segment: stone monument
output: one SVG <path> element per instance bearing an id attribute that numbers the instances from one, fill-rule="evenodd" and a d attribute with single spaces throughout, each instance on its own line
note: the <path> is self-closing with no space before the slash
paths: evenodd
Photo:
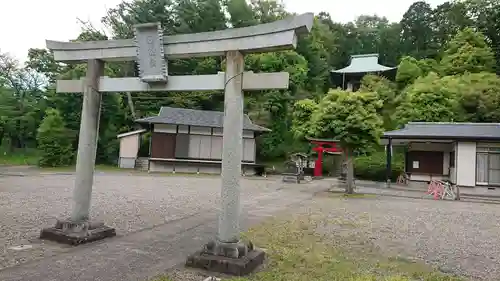
<path id="1" fill-rule="evenodd" d="M 83 93 L 83 101 L 77 159 L 76 176 L 73 198 L 73 210 L 70 218 L 58 221 L 54 227 L 43 229 L 40 238 L 71 244 L 80 244 L 116 235 L 114 229 L 97 222 L 93 222 L 89 216 L 96 152 L 101 99 L 101 94 L 108 92 L 185 91 L 202 91 L 223 90 L 225 94 L 224 99 L 224 119 L 222 164 L 221 209 L 219 216 L 217 236 L 200 251 L 188 257 L 186 265 L 237 275 L 242 275 L 250 272 L 264 260 L 264 252 L 240 240 L 240 189 L 243 119 L 243 90 L 284 89 L 288 88 L 289 74 L 285 72 L 275 73 L 260 73 L 244 72 L 244 54 L 292 49 L 296 47 L 298 34 L 309 33 L 313 23 L 313 14 L 307 13 L 270 23 L 247 27 L 200 33 L 169 36 L 162 36 L 160 23 L 148 23 L 135 25 L 135 39 L 80 42 L 65 42 L 47 41 L 47 47 L 53 52 L 55 60 L 67 63 L 88 63 L 86 78 L 79 80 L 65 80 L 57 81 L 56 89 L 57 93 Z M 197 57 L 226 56 L 226 73 L 207 75 L 168 76 L 167 59 Z M 111 78 L 102 76 L 105 61 L 138 61 L 140 77 Z"/>

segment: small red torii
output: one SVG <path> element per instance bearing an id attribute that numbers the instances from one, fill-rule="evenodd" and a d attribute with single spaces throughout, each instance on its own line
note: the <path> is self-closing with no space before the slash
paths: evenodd
<path id="1" fill-rule="evenodd" d="M 311 149 L 317 153 L 317 158 L 315 161 L 314 173 L 314 177 L 322 177 L 323 152 L 334 154 L 341 154 L 342 150 L 338 144 L 339 142 L 338 140 L 328 139 L 320 139 L 306 138 L 312 144 L 316 146 Z"/>

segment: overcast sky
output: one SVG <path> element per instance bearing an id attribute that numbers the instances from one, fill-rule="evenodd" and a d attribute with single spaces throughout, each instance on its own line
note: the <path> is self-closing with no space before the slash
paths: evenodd
<path id="1" fill-rule="evenodd" d="M 26 60 L 28 48 L 45 48 L 45 39 L 64 41 L 76 38 L 81 30 L 77 18 L 87 21 L 91 21 L 96 27 L 100 27 L 100 19 L 104 16 L 107 9 L 114 7 L 122 1 L 120 0 L 0 0 L 0 51 L 9 53 L 21 61 Z M 386 17 L 392 21 L 399 21 L 404 13 L 415 0 L 283 0 L 288 11 L 300 13 L 309 12 L 317 13 L 321 11 L 329 12 L 334 21 L 345 22 L 351 21 L 361 14 L 375 14 Z M 446 1 L 443 0 L 427 0 L 434 7 Z"/>

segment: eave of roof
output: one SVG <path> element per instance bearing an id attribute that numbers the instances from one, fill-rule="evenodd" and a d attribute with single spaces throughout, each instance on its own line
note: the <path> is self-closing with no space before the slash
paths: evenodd
<path id="1" fill-rule="evenodd" d="M 465 123 L 443 122 L 410 122 L 402 129 L 385 132 L 382 138 L 385 139 L 425 139 L 448 140 L 500 140 L 500 124 L 496 123 Z"/>
<path id="2" fill-rule="evenodd" d="M 121 138 L 134 135 L 139 134 L 146 132 L 146 129 L 139 129 L 141 130 L 137 130 L 124 133 L 117 135 L 117 138 Z"/>
<path id="3" fill-rule="evenodd" d="M 360 73 L 379 72 L 383 72 L 395 69 L 398 67 L 389 67 L 382 65 L 378 64 L 378 54 L 367 54 L 363 55 L 352 55 L 348 66 L 341 69 L 331 70 L 332 73 Z"/>
<path id="4" fill-rule="evenodd" d="M 166 107 L 162 107 L 158 115 L 135 120 L 136 123 L 144 125 L 145 124 L 169 124 L 176 125 L 197 126 L 202 127 L 223 128 L 222 120 L 223 112 L 217 111 L 211 111 Z M 272 130 L 253 123 L 248 116 L 245 114 L 244 130 L 249 130 L 259 132 L 269 132 Z M 184 119 L 178 117 L 186 114 L 191 115 Z M 192 117 L 201 117 L 206 117 L 206 120 L 201 119 Z M 176 115 L 178 112 L 180 116 L 169 116 L 172 114 Z M 172 119 L 176 119 L 173 122 Z"/>

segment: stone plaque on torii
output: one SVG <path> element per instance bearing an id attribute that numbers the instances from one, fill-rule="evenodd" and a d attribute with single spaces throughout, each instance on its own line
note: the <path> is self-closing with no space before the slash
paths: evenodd
<path id="1" fill-rule="evenodd" d="M 200 33 L 169 36 L 163 36 L 159 23 L 136 24 L 134 39 L 79 42 L 59 42 L 47 40 L 47 48 L 53 51 L 55 60 L 68 63 L 87 63 L 86 77 L 79 80 L 57 80 L 56 91 L 60 93 L 83 93 L 83 101 L 78 146 L 75 182 L 71 217 L 57 222 L 55 226 L 41 230 L 41 238 L 76 245 L 116 235 L 115 230 L 101 223 L 92 221 L 89 215 L 95 163 L 101 101 L 101 93 L 112 92 L 187 91 L 203 91 L 224 90 L 224 108 L 221 203 L 221 210 L 219 216 L 217 237 L 200 251 L 187 258 L 187 265 L 204 268 L 207 263 L 211 270 L 240 275 L 250 272 L 264 260 L 264 252 L 254 248 L 251 243 L 241 243 L 239 222 L 240 206 L 240 189 L 243 119 L 243 90 L 288 89 L 289 74 L 285 72 L 273 73 L 262 73 L 244 72 L 244 54 L 292 49 L 296 47 L 298 34 L 309 33 L 313 23 L 313 14 L 308 13 L 269 23 L 247 27 Z M 191 75 L 169 76 L 167 59 L 205 57 L 210 56 L 226 56 L 226 71 L 210 75 Z M 138 61 L 140 77 L 111 78 L 103 76 L 105 61 Z"/>

